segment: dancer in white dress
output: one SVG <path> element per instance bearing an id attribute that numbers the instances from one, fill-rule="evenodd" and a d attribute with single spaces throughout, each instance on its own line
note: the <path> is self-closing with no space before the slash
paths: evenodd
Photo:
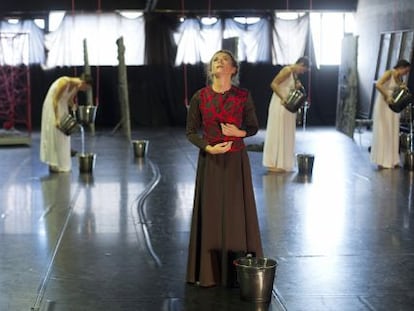
<path id="1" fill-rule="evenodd" d="M 399 136 L 400 114 L 393 111 L 389 108 L 389 103 L 392 103 L 392 94 L 395 89 L 400 86 L 405 87 L 402 77 L 409 73 L 410 69 L 410 63 L 405 60 L 399 60 L 394 68 L 386 71 L 376 84 L 376 88 L 379 92 L 376 99 L 373 112 L 373 127 L 371 153 L 370 157 L 372 162 L 380 168 L 391 168 L 398 167 L 400 163 L 399 146 Z"/>
<path id="2" fill-rule="evenodd" d="M 292 89 L 298 89 L 303 87 L 296 75 L 305 73 L 309 67 L 309 61 L 307 57 L 301 57 L 295 64 L 286 66 L 280 70 L 271 83 L 271 87 L 273 92 L 269 106 L 267 124 L 264 144 L 263 159 L 263 164 L 269 171 L 280 172 L 292 171 L 294 166 L 295 133 L 296 131 L 296 114 L 289 111 L 284 107 L 289 93 Z"/>
<path id="3" fill-rule="evenodd" d="M 70 137 L 61 132 L 59 128 L 61 118 L 69 112 L 69 108 L 74 110 L 76 106 L 74 99 L 78 91 L 85 91 L 90 87 L 91 81 L 89 77 L 85 77 L 79 78 L 63 76 L 53 82 L 48 91 L 43 104 L 41 126 L 40 155 L 40 160 L 49 165 L 50 172 L 69 172 L 71 169 L 71 156 Z"/>

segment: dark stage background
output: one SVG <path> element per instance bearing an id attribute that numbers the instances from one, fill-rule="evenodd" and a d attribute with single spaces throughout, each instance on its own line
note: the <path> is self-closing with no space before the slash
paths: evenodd
<path id="1" fill-rule="evenodd" d="M 206 84 L 204 65 L 199 64 L 176 67 L 167 65 L 152 65 L 127 67 L 131 124 L 132 128 L 142 126 L 185 126 L 186 112 L 185 100 L 190 100 L 193 93 Z M 308 87 L 311 105 L 308 113 L 307 124 L 317 126 L 335 126 L 338 73 L 338 66 L 324 66 L 318 69 L 312 67 L 310 75 L 306 74 L 301 79 L 303 84 Z M 256 105 L 257 113 L 261 128 L 266 128 L 267 112 L 271 94 L 270 84 L 275 74 L 279 71 L 281 67 L 267 64 L 240 63 L 239 85 L 250 90 Z M 99 80 L 99 105 L 96 118 L 96 128 L 106 128 L 115 127 L 121 119 L 118 95 L 118 71 L 116 67 L 91 67 L 95 82 Z M 39 66 L 30 67 L 31 85 L 32 119 L 33 129 L 39 129 L 40 125 L 42 104 L 48 88 L 55 79 L 62 75 L 80 75 L 84 68 L 57 68 L 49 70 L 44 70 Z M 94 99 L 97 95 L 97 85 L 94 84 Z M 84 101 L 84 96 L 80 95 L 79 100 L 81 105 Z M 187 85 L 185 83 L 185 71 L 186 75 Z"/>

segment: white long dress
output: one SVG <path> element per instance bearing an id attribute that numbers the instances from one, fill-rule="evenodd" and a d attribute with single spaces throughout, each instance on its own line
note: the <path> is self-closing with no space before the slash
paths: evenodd
<path id="1" fill-rule="evenodd" d="M 294 167 L 295 159 L 294 153 L 295 149 L 296 116 L 296 113 L 289 112 L 282 104 L 280 98 L 273 92 L 269 105 L 266 131 L 265 136 L 263 156 L 263 165 L 270 169 L 282 169 L 286 171 L 292 171 Z M 281 94 L 284 98 L 286 98 L 290 90 L 295 88 L 295 82 L 293 73 L 280 84 Z"/>
<path id="2" fill-rule="evenodd" d="M 385 168 L 392 168 L 400 164 L 399 145 L 399 136 L 400 114 L 392 111 L 381 94 L 378 92 L 374 107 L 373 114 L 373 127 L 371 151 L 370 157 L 372 162 Z M 389 95 L 391 95 L 393 91 L 398 85 L 393 76 L 383 85 Z"/>
<path id="3" fill-rule="evenodd" d="M 59 81 L 66 78 L 62 77 L 54 81 L 50 87 L 44 101 L 42 111 L 40 149 L 40 160 L 45 163 L 56 168 L 60 171 L 65 172 L 69 172 L 71 168 L 70 136 L 64 134 L 55 126 L 55 115 L 53 105 L 53 98 L 55 95 Z M 70 88 L 68 84 L 64 90 L 58 101 L 58 117 L 60 121 L 62 117 L 69 112 L 68 106 L 69 102 L 73 97 L 77 91 L 76 87 Z"/>

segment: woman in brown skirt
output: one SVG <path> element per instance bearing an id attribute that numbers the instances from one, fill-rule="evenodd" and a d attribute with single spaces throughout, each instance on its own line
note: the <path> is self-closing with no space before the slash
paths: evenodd
<path id="1" fill-rule="evenodd" d="M 206 287 L 229 284 L 229 276 L 232 265 L 229 254 L 250 252 L 261 258 L 263 254 L 252 183 L 250 163 L 243 138 L 257 134 L 258 123 L 252 98 L 249 91 L 235 86 L 233 80 L 238 72 L 238 64 L 230 51 L 220 50 L 213 55 L 209 65 L 209 76 L 212 84 L 199 90 L 192 96 L 188 113 L 186 133 L 188 140 L 200 149 L 198 161 L 193 212 L 190 237 L 187 272 L 187 282 Z"/>

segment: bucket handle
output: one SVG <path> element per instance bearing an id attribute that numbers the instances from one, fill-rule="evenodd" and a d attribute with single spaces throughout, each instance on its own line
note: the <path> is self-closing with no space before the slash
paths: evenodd
<path id="1" fill-rule="evenodd" d="M 254 257 L 252 253 L 247 253 L 245 257 L 246 258 L 252 258 Z M 233 260 L 233 265 L 235 266 L 239 266 L 239 264 L 237 262 L 238 259 L 234 259 L 236 260 Z"/>

